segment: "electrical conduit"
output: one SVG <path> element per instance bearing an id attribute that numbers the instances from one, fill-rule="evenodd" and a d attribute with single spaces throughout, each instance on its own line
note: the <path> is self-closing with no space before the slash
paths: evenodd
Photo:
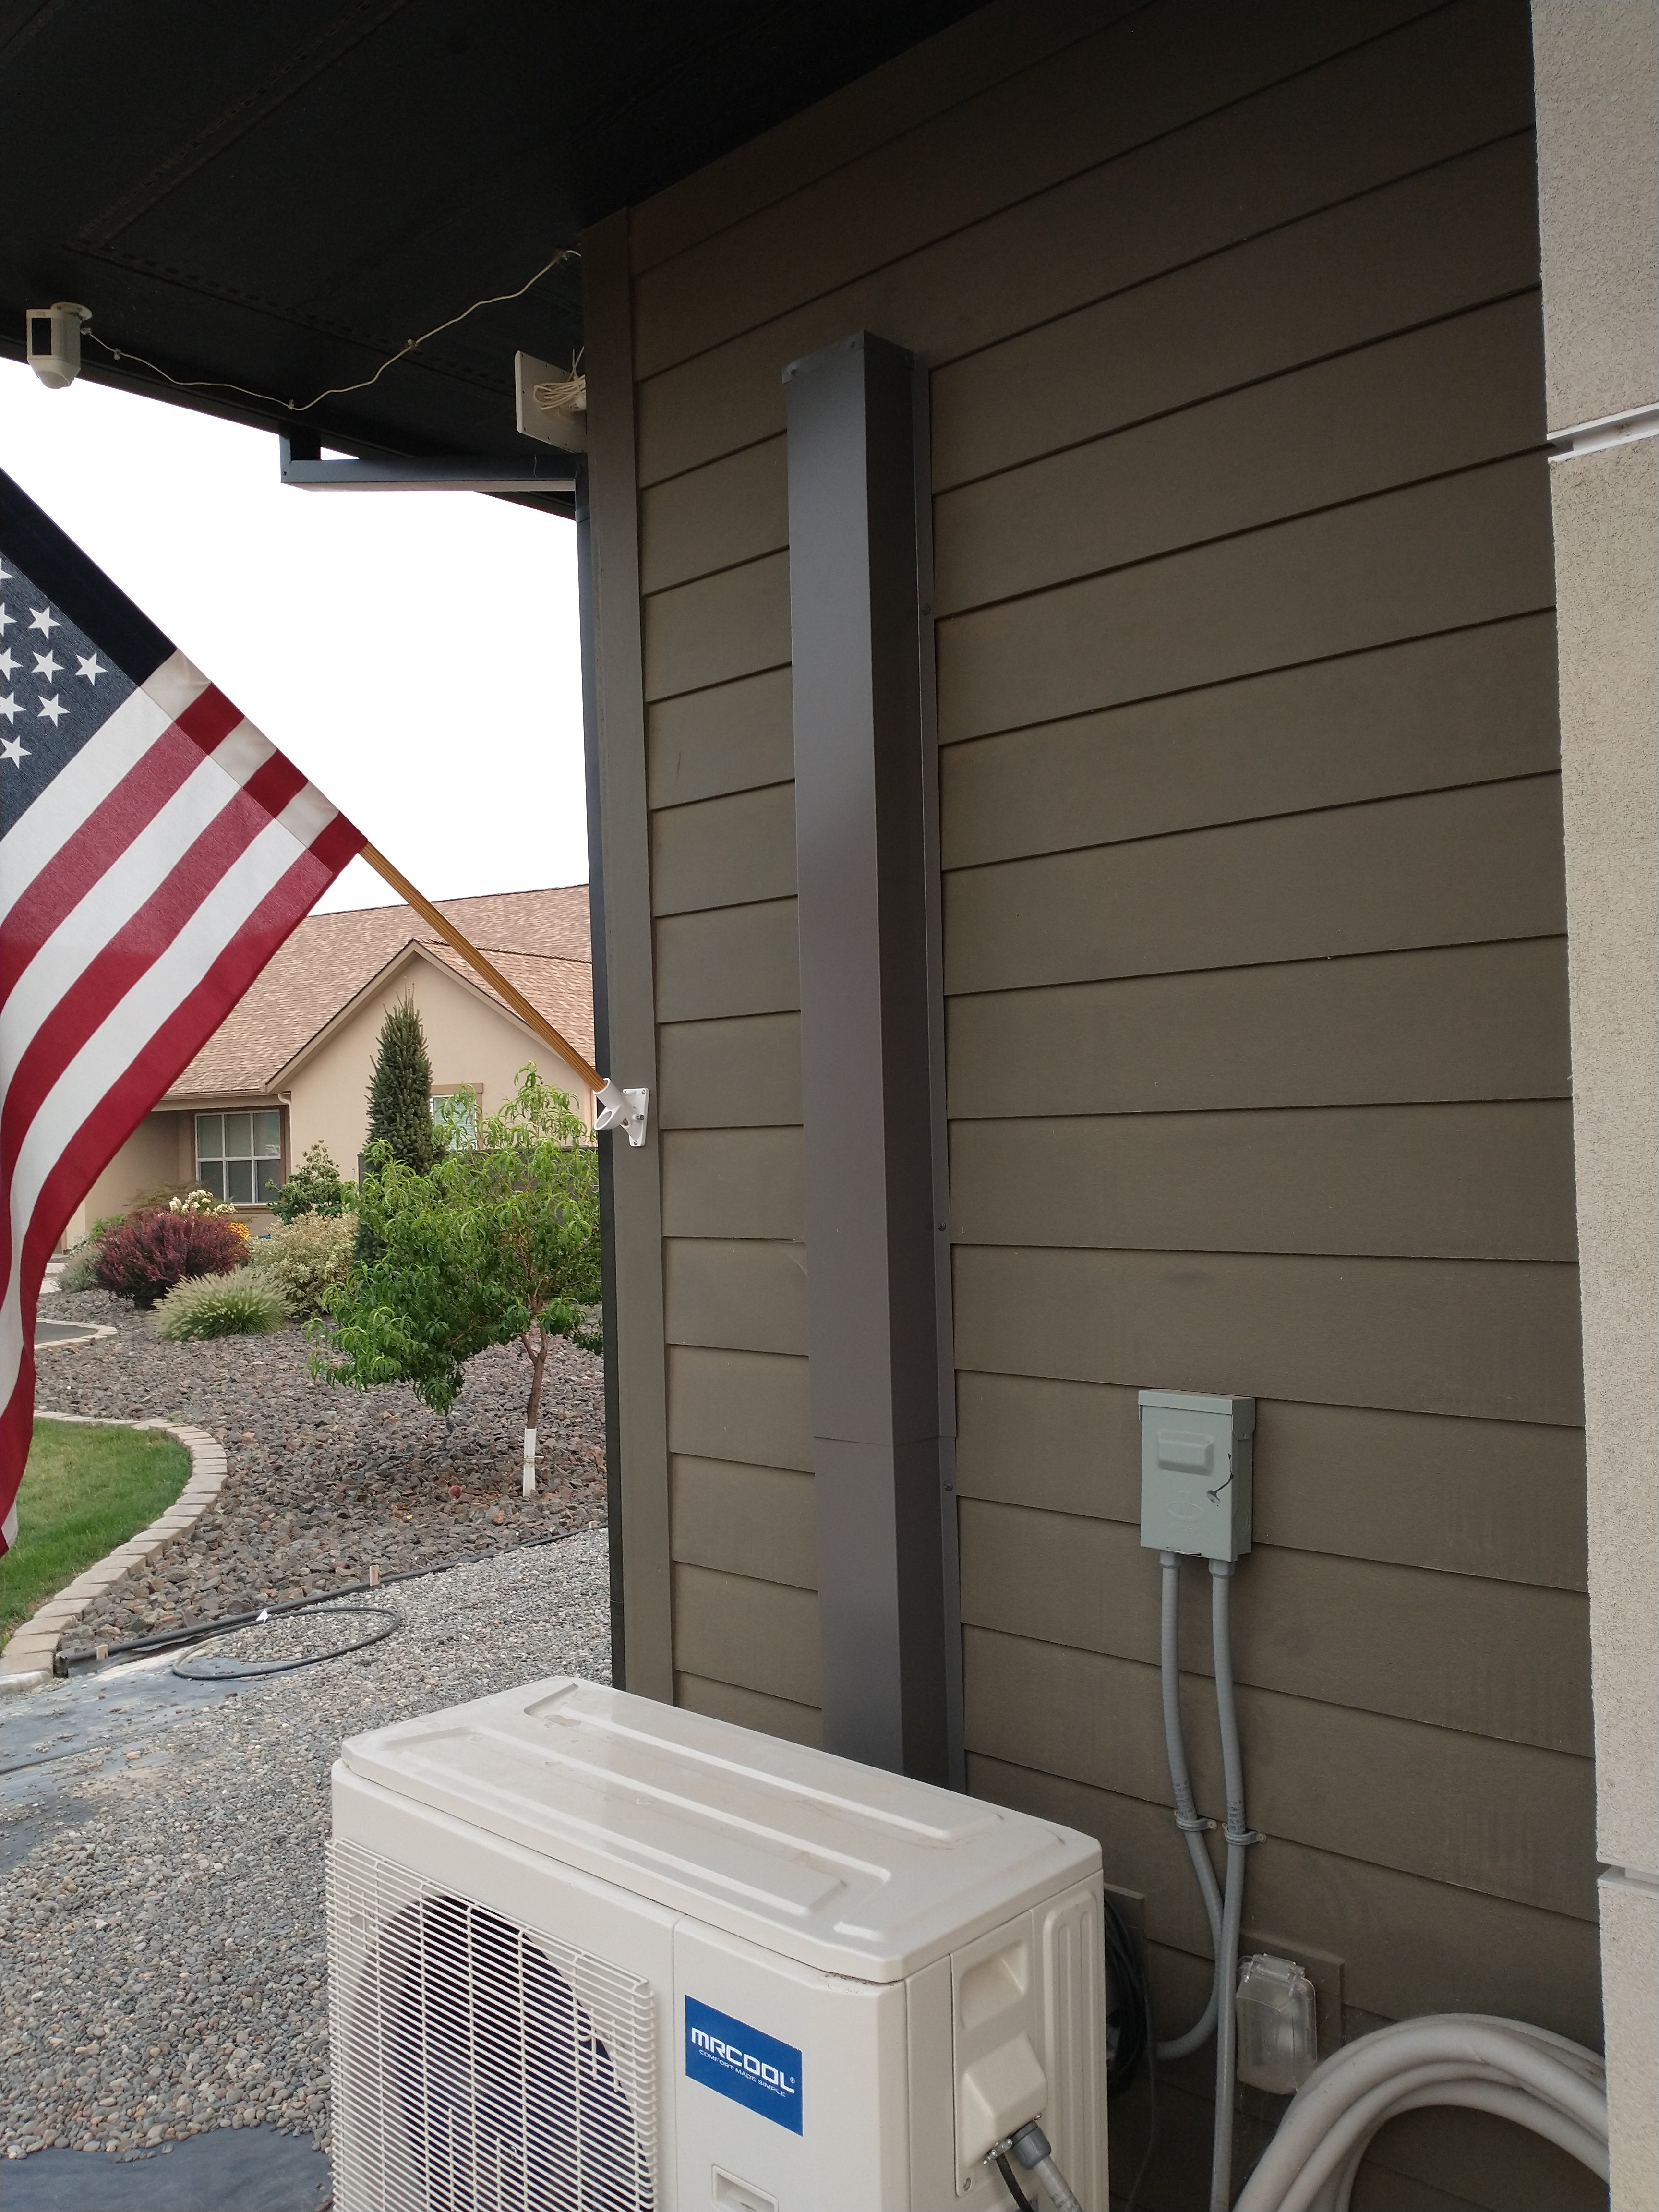
<path id="1" fill-rule="evenodd" d="M 1176 1826 L 1182 1833 L 1203 1899 L 1217 1965 L 1205 2009 L 1193 2027 L 1179 2037 L 1157 2044 L 1155 2054 L 1160 2062 L 1179 2059 L 1201 2048 L 1214 2030 L 1219 2002 L 1222 1934 L 1222 1899 L 1202 1837 L 1212 1823 L 1197 1815 L 1186 1754 L 1180 1700 L 1179 1648 L 1180 1556 L 1164 1551 L 1159 1554 L 1161 1572 L 1160 1667 L 1163 1714 L 1167 1756 L 1175 1802 Z"/>
<path id="2" fill-rule="evenodd" d="M 1218 1886 L 1201 1836 L 1212 1823 L 1197 1815 L 1188 1763 L 1180 1703 L 1179 1620 L 1180 1555 L 1159 1553 L 1162 1585 L 1160 1669 L 1165 1741 L 1177 1826 L 1184 1837 L 1211 1929 L 1214 1966 L 1208 2000 L 1198 2021 L 1184 2034 L 1156 2045 L 1159 2061 L 1176 2059 L 1199 2050 L 1213 2032 L 1217 2035 L 1215 2122 L 1212 2145 L 1210 2212 L 1227 2212 L 1231 2190 L 1233 2106 L 1237 2063 L 1237 2019 L 1232 1999 L 1243 1919 L 1246 1853 L 1256 1838 L 1246 1824 L 1243 1756 L 1238 1730 L 1231 1645 L 1231 1592 L 1234 1568 L 1232 1561 L 1211 1561 L 1212 1652 L 1226 1802 L 1225 1838 L 1227 1854 L 1224 1893 Z"/>
<path id="3" fill-rule="evenodd" d="M 1258 1838 L 1246 1823 L 1243 1756 L 1238 1731 L 1231 1642 L 1231 1598 L 1234 1562 L 1211 1560 L 1213 1663 L 1226 1802 L 1226 1874 L 1213 1987 L 1218 2001 L 1215 2108 L 1209 2212 L 1228 2212 L 1231 2198 L 1233 2113 L 1237 2066 L 1237 2012 L 1234 2002 L 1249 1847 Z"/>

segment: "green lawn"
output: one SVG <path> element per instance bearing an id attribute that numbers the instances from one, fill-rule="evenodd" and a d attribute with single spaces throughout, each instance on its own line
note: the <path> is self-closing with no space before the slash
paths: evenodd
<path id="1" fill-rule="evenodd" d="M 190 1474 L 190 1455 L 181 1444 L 163 1434 L 116 1426 L 89 1426 L 37 1421 L 19 1499 L 19 1540 L 0 1561 L 0 1641 L 8 1637 L 36 1607 L 112 1549 L 141 1530 L 173 1503 Z"/>

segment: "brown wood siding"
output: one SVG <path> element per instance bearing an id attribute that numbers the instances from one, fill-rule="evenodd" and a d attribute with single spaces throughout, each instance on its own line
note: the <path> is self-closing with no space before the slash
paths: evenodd
<path id="1" fill-rule="evenodd" d="M 1320 1961 L 1322 2002 L 1350 2032 L 1426 2008 L 1510 2012 L 1594 2042 L 1598 2033 L 1587 1626 L 1552 570 L 1525 11 L 1498 0 L 998 5 L 634 214 L 641 574 L 660 1088 L 677 1697 L 696 1709 L 811 1741 L 817 1735 L 816 1583 L 802 1243 L 786 483 L 781 369 L 793 357 L 865 325 L 927 355 L 931 374 L 959 1471 L 969 1784 L 1101 1835 L 1109 1881 L 1142 1905 L 1154 1982 L 1170 2017 L 1197 2008 L 1208 1938 L 1171 1820 L 1156 1701 L 1156 1569 L 1139 1545 L 1137 1386 L 1249 1391 L 1259 1397 L 1255 1550 L 1240 1568 L 1237 1635 L 1252 1817 L 1270 1838 L 1252 1856 L 1250 1940 Z M 1498 2206 L 1538 2179 L 1498 2129 L 1415 2114 L 1388 2133 L 1355 2203 Z M 1216 1800 L 1202 1610 L 1188 1624 L 1187 1672 L 1200 1797 Z M 1175 2070 L 1174 2099 L 1203 2094 L 1203 2061 Z M 1595 2200 L 1549 2168 L 1564 2204 Z"/>

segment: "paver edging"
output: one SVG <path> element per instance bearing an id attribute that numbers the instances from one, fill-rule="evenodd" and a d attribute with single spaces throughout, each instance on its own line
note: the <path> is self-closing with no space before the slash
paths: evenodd
<path id="1" fill-rule="evenodd" d="M 154 1522 L 82 1572 L 21 1625 L 0 1654 L 0 1681 L 9 1677 L 49 1680 L 58 1646 L 68 1628 L 115 1583 L 192 1528 L 222 1488 L 228 1474 L 228 1460 L 223 1443 L 207 1431 L 155 1419 L 129 1421 L 55 1412 L 37 1408 L 36 1419 L 71 1424 L 161 1431 L 183 1444 L 191 1455 L 191 1473 L 175 1501 Z"/>

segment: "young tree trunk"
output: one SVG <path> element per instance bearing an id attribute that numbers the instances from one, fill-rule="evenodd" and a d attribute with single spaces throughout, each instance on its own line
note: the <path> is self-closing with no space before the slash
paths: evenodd
<path id="1" fill-rule="evenodd" d="M 535 1494 L 537 1486 L 536 1474 L 537 1432 L 544 1371 L 551 1340 L 546 1329 L 540 1328 L 526 1332 L 522 1340 L 533 1363 L 524 1433 L 522 1491 L 526 1498 Z"/>

